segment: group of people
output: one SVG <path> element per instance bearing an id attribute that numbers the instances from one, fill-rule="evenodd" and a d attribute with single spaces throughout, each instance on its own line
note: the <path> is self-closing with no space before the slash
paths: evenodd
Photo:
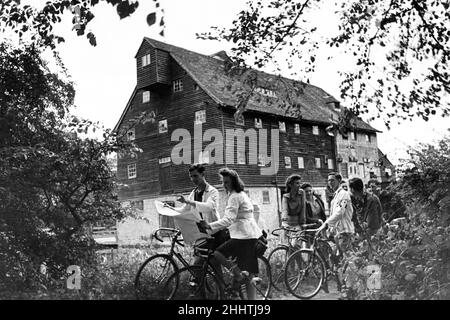
<path id="1" fill-rule="evenodd" d="M 257 256 L 255 248 L 259 238 L 266 234 L 261 227 L 259 213 L 244 189 L 244 184 L 236 171 L 228 168 L 223 168 L 218 171 L 226 194 L 226 204 L 225 211 L 221 218 L 218 213 L 219 201 L 219 191 L 206 181 L 204 165 L 196 164 L 189 167 L 190 178 L 195 187 L 188 197 L 179 196 L 178 201 L 184 203 L 182 207 L 174 209 L 180 212 L 191 210 L 197 211 L 202 219 L 199 227 L 211 234 L 213 241 L 205 245 L 214 251 L 213 265 L 220 275 L 222 265 L 233 272 L 236 288 L 249 299 L 254 299 L 256 294 L 255 289 L 251 286 L 246 285 L 250 275 L 258 274 L 258 267 Z M 352 237 L 356 234 L 373 235 L 378 231 L 382 222 L 380 201 L 376 196 L 364 190 L 364 186 L 362 180 L 358 178 L 349 179 L 347 187 L 339 173 L 333 172 L 328 175 L 328 186 L 331 191 L 329 206 L 329 217 L 326 216 L 324 203 L 318 194 L 314 192 L 311 184 L 302 182 L 301 175 L 293 174 L 286 179 L 286 192 L 282 197 L 282 223 L 284 227 L 299 228 L 304 224 L 314 224 L 318 227 L 315 231 L 320 232 L 326 228 L 334 235 L 336 245 L 341 255 L 345 254 L 351 246 Z M 194 263 L 201 264 L 201 258 L 196 257 Z"/>

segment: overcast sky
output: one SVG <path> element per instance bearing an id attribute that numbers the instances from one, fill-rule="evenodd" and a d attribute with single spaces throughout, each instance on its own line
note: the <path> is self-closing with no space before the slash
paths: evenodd
<path id="1" fill-rule="evenodd" d="M 71 17 L 68 12 L 60 25 L 56 25 L 55 32 L 65 37 L 66 42 L 59 47 L 61 56 L 76 85 L 76 114 L 95 121 L 100 121 L 107 127 L 113 128 L 126 105 L 136 83 L 135 55 L 144 36 L 150 37 L 200 53 L 209 54 L 230 48 L 228 44 L 196 39 L 195 33 L 208 31 L 211 26 L 230 27 L 237 13 L 244 8 L 245 0 L 160 0 L 165 12 L 165 38 L 161 38 L 158 34 L 160 30 L 154 27 L 150 28 L 146 23 L 146 16 L 155 9 L 153 0 L 141 0 L 138 10 L 130 17 L 120 20 L 113 7 L 103 3 L 94 8 L 95 17 L 88 27 L 96 34 L 98 46 L 92 48 L 84 36 L 78 38 L 72 30 Z M 371 122 L 372 126 L 384 132 L 378 135 L 379 147 L 395 163 L 404 156 L 407 148 L 420 142 L 432 142 L 448 133 L 449 119 L 438 117 L 428 122 L 418 119 L 397 125 L 393 124 L 389 132 L 380 121 Z M 311 77 L 311 83 L 318 86 L 339 99 L 339 78 L 337 71 L 346 61 L 330 62 L 319 58 L 317 70 Z M 323 30 L 334 28 L 333 16 L 323 14 L 316 19 Z M 29 2 L 35 5 L 46 1 L 27 0 L 21 2 Z M 323 57 L 327 52 L 322 52 Z"/>

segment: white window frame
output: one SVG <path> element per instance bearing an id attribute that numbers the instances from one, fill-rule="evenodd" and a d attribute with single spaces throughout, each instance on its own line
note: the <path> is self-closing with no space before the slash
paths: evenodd
<path id="1" fill-rule="evenodd" d="M 169 132 L 168 131 L 168 124 L 167 119 L 163 119 L 165 120 L 160 120 L 158 123 L 158 131 L 160 134 L 165 133 Z M 165 130 L 161 130 L 161 128 L 164 128 L 162 125 L 162 123 L 166 123 L 165 124 Z"/>
<path id="2" fill-rule="evenodd" d="M 280 132 L 281 132 L 285 133 L 286 131 L 286 125 L 284 121 L 279 121 L 279 128 Z"/>
<path id="3" fill-rule="evenodd" d="M 334 167 L 334 162 L 332 158 L 329 158 L 327 159 L 328 169 L 332 170 L 336 169 Z"/>
<path id="4" fill-rule="evenodd" d="M 295 123 L 294 126 L 294 132 L 296 135 L 300 135 L 301 131 L 300 126 L 298 123 Z"/>
<path id="5" fill-rule="evenodd" d="M 312 131 L 313 135 L 319 135 L 319 127 L 317 126 L 312 126 Z"/>
<path id="6" fill-rule="evenodd" d="M 179 92 L 183 91 L 183 83 L 182 79 L 178 79 L 173 81 L 173 92 Z"/>
<path id="7" fill-rule="evenodd" d="M 170 156 L 168 157 L 159 158 L 158 163 L 159 161 L 159 165 L 160 164 L 170 163 L 171 162 L 171 158 Z"/>
<path id="8" fill-rule="evenodd" d="M 134 141 L 135 139 L 135 128 L 132 128 L 128 130 L 127 133 L 127 140 L 130 141 Z"/>
<path id="9" fill-rule="evenodd" d="M 371 141 L 370 134 L 365 134 L 366 140 L 366 142 L 370 143 Z"/>
<path id="10" fill-rule="evenodd" d="M 289 156 L 285 156 L 284 158 L 285 164 L 285 168 L 290 169 L 292 168 L 291 158 Z"/>
<path id="11" fill-rule="evenodd" d="M 195 124 L 201 124 L 206 122 L 206 110 L 200 110 L 195 112 Z"/>
<path id="12" fill-rule="evenodd" d="M 128 164 L 127 168 L 128 178 L 129 179 L 133 179 L 137 177 L 137 168 L 136 163 L 131 163 L 133 164 Z"/>
<path id="13" fill-rule="evenodd" d="M 205 164 L 209 164 L 210 160 L 210 156 L 209 151 L 199 151 L 199 155 L 198 160 L 199 158 L 199 163 Z"/>
<path id="14" fill-rule="evenodd" d="M 299 157 L 297 158 L 298 162 L 298 167 L 299 169 L 303 169 L 305 168 L 304 163 L 304 157 Z"/>
<path id="15" fill-rule="evenodd" d="M 356 137 L 356 132 L 355 131 L 351 131 L 350 133 L 351 139 L 356 141 L 357 140 Z"/>
<path id="16" fill-rule="evenodd" d="M 245 151 L 238 151 L 237 154 L 237 164 L 246 164 L 246 156 Z"/>
<path id="17" fill-rule="evenodd" d="M 254 119 L 255 123 L 255 128 L 260 128 L 258 129 L 262 128 L 262 119 L 260 118 L 256 118 Z"/>
<path id="18" fill-rule="evenodd" d="M 258 154 L 258 166 L 263 167 L 266 165 L 265 157 L 266 156 L 262 154 Z"/>
<path id="19" fill-rule="evenodd" d="M 143 91 L 142 96 L 142 102 L 145 103 L 150 102 L 150 91 Z"/>
<path id="20" fill-rule="evenodd" d="M 315 168 L 318 169 L 322 168 L 321 158 L 319 157 L 315 157 Z"/>
<path id="21" fill-rule="evenodd" d="M 150 64 L 151 64 L 151 54 L 149 53 L 143 56 L 142 57 L 142 67 L 144 67 Z"/>

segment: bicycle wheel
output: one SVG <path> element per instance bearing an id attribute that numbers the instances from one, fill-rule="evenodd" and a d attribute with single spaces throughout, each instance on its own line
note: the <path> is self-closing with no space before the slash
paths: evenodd
<path id="1" fill-rule="evenodd" d="M 257 277 L 261 280 L 254 282 L 250 282 L 255 287 L 256 291 L 256 300 L 267 300 L 269 297 L 272 285 L 272 277 L 270 264 L 266 258 L 262 256 L 258 256 L 258 273 Z"/>
<path id="2" fill-rule="evenodd" d="M 290 292 L 296 297 L 300 299 L 309 299 L 316 295 L 319 292 L 324 280 L 326 273 L 324 263 L 318 254 L 311 250 L 307 249 L 300 249 L 291 255 L 286 263 L 285 274 L 285 284 Z"/>
<path id="3" fill-rule="evenodd" d="M 285 266 L 289 256 L 289 246 L 280 246 L 271 251 L 268 257 L 268 262 L 269 262 L 272 274 L 272 285 L 277 291 L 281 291 L 285 288 L 284 283 L 284 274 Z"/>
<path id="4" fill-rule="evenodd" d="M 333 260 L 334 254 L 333 250 L 328 242 L 323 240 L 318 240 L 317 245 L 317 252 L 323 260 L 327 274 L 327 279 L 331 274 L 333 269 L 333 265 L 334 261 Z"/>
<path id="5" fill-rule="evenodd" d="M 171 284 L 173 287 L 168 286 L 167 281 L 171 275 L 175 273 L 178 269 L 178 268 L 171 256 L 164 254 L 158 254 L 149 258 L 142 264 L 137 273 L 134 285 L 137 299 L 160 300 L 167 300 L 171 294 L 176 289 L 177 283 L 174 278 Z"/>
<path id="6" fill-rule="evenodd" d="M 207 271 L 201 266 L 190 266 L 178 269 L 175 273 L 170 276 L 167 282 L 168 288 L 173 288 L 177 282 L 176 288 L 169 297 L 170 300 L 220 300 L 223 295 L 221 284 L 215 275 L 208 270 Z"/>

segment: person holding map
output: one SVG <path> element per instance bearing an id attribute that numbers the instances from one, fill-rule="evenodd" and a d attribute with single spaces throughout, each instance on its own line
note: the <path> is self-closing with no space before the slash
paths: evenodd
<path id="1" fill-rule="evenodd" d="M 195 187 L 187 198 L 179 194 L 177 201 L 185 204 L 181 207 L 173 209 L 180 213 L 188 211 L 196 211 L 202 219 L 209 223 L 219 220 L 218 208 L 219 204 L 219 193 L 217 189 L 207 183 L 205 176 L 205 166 L 201 164 L 194 164 L 189 167 L 189 175 L 191 180 Z M 229 235 L 228 230 L 224 229 L 212 234 L 213 238 L 214 238 L 212 246 L 213 250 L 229 239 Z M 198 265 L 202 263 L 202 257 L 195 257 L 194 264 Z M 216 263 L 217 270 L 220 274 L 220 265 Z"/>
<path id="2" fill-rule="evenodd" d="M 259 237 L 262 235 L 262 231 L 258 226 L 254 216 L 254 207 L 249 197 L 244 191 L 244 185 L 237 172 L 228 168 L 223 168 L 218 172 L 221 176 L 224 188 L 227 193 L 227 203 L 223 217 L 217 221 L 210 223 L 202 221 L 202 226 L 206 229 L 210 229 L 213 233 L 221 229 L 229 228 L 231 239 L 219 246 L 214 253 L 214 257 L 224 266 L 232 272 L 241 293 L 250 300 L 255 299 L 256 292 L 254 287 L 245 285 L 250 276 L 250 274 L 258 274 L 258 262 L 255 247 Z"/>

